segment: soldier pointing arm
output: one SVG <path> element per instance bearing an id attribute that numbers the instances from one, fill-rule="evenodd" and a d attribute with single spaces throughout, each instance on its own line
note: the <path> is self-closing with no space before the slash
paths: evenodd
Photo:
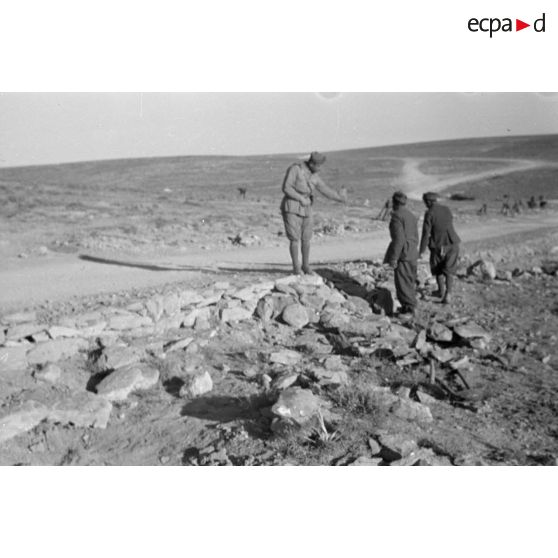
<path id="1" fill-rule="evenodd" d="M 281 205 L 281 211 L 284 223 L 286 235 L 290 243 L 289 248 L 294 274 L 312 273 L 309 265 L 310 243 L 312 235 L 313 221 L 312 207 L 316 190 L 329 199 L 345 204 L 347 200 L 347 194 L 344 188 L 337 192 L 326 185 L 317 172 L 326 160 L 325 155 L 314 151 L 306 162 L 292 164 L 288 169 L 284 178 L 282 190 L 284 195 Z M 302 266 L 300 265 L 299 254 L 300 250 L 302 254 Z"/>

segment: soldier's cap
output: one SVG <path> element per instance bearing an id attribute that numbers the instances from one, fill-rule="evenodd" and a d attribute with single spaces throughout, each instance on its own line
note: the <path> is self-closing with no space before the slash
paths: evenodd
<path id="1" fill-rule="evenodd" d="M 405 205 L 407 201 L 407 196 L 403 193 L 404 192 L 398 191 L 393 194 L 392 199 L 393 203 L 396 204 L 401 205 Z"/>
<path id="2" fill-rule="evenodd" d="M 433 192 L 428 192 L 424 194 L 423 195 L 423 201 L 433 201 L 433 202 L 437 201 L 438 197 L 438 194 Z"/>
<path id="3" fill-rule="evenodd" d="M 319 165 L 323 164 L 326 160 L 326 156 L 323 154 L 316 151 L 315 151 L 311 153 L 309 158 L 309 162 L 316 164 L 314 165 Z"/>

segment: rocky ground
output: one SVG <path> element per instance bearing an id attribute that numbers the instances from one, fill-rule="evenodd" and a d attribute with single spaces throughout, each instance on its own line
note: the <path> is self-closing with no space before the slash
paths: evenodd
<path id="1" fill-rule="evenodd" d="M 464 253 L 454 304 L 446 308 L 431 294 L 434 286 L 425 264 L 420 264 L 420 308 L 413 320 L 397 316 L 390 273 L 377 262 L 359 261 L 321 266 L 313 276 L 295 277 L 267 273 L 235 275 L 233 279 L 212 275 L 199 284 L 99 297 L 1 316 L 0 336 L 0 464 L 151 465 L 554 465 L 558 456 L 558 353 L 558 237 L 556 233 L 525 235 L 473 246 Z"/>

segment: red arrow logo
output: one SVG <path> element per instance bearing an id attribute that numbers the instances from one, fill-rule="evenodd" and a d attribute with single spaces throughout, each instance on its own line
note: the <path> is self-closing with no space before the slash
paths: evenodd
<path id="1" fill-rule="evenodd" d="M 516 31 L 519 31 L 528 27 L 530 27 L 530 24 L 524 22 L 518 19 L 516 19 Z"/>

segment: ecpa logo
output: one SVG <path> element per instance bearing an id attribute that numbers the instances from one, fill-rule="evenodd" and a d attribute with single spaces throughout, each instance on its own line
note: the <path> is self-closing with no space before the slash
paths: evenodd
<path id="1" fill-rule="evenodd" d="M 488 32 L 491 39 L 493 34 L 499 32 L 507 32 L 520 31 L 529 27 L 532 25 L 519 19 L 515 19 L 515 30 L 514 27 L 512 18 L 480 18 L 482 19 L 472 18 L 468 20 L 468 29 L 472 32 Z M 542 16 L 534 21 L 532 27 L 535 32 L 545 32 L 545 12 Z"/>

